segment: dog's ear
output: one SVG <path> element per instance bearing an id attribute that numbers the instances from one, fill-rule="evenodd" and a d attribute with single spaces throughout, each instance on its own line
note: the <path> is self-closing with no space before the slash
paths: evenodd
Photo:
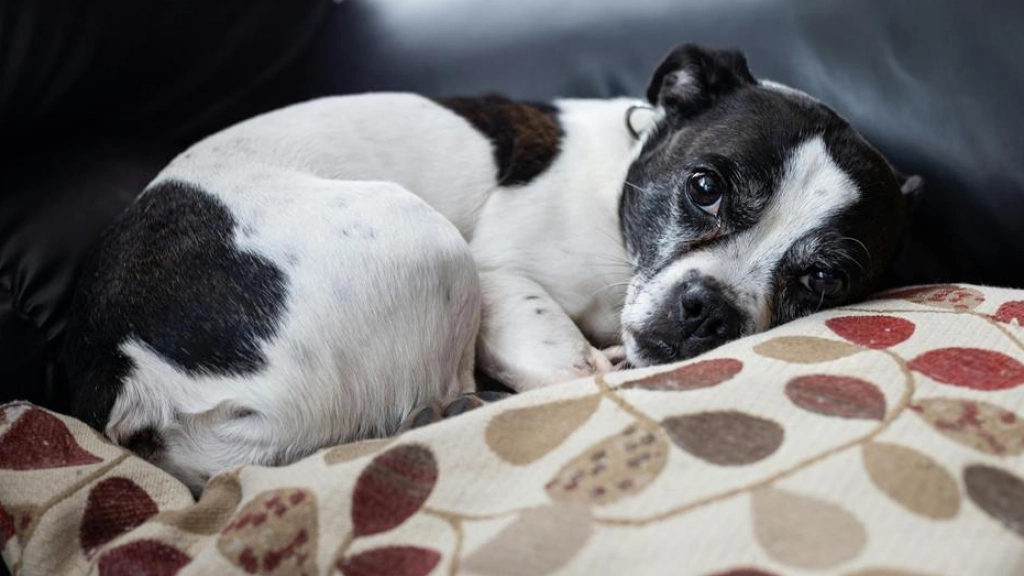
<path id="1" fill-rule="evenodd" d="M 741 52 L 733 50 L 711 50 L 692 44 L 684 44 L 672 51 L 655 72 L 647 90 L 647 98 L 653 105 L 663 107 L 667 113 L 690 117 L 712 106 L 718 98 L 744 86 L 757 84 L 748 68 L 745 57 Z"/>

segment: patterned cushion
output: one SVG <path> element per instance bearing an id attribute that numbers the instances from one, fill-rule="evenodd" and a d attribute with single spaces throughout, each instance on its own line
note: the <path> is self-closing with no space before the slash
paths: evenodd
<path id="1" fill-rule="evenodd" d="M 8 404 L 0 412 L 0 547 L 15 573 L 53 575 L 97 570 L 99 574 L 324 574 L 411 576 L 458 573 L 504 576 L 559 574 L 671 574 L 1011 575 L 1024 570 L 1024 292 L 977 287 L 935 286 L 891 292 L 886 298 L 820 314 L 726 346 L 685 364 L 618 373 L 527 393 L 394 438 L 335 447 L 284 468 L 245 467 L 216 477 L 197 504 L 176 480 L 108 443 L 81 423 L 27 404 Z"/>

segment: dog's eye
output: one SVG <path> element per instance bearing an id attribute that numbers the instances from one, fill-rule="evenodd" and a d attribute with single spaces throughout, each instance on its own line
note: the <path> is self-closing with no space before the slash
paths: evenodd
<path id="1" fill-rule="evenodd" d="M 842 291 L 845 285 L 844 279 L 836 272 L 824 269 L 815 269 L 800 278 L 801 283 L 809 290 L 817 296 L 822 297 L 836 296 Z"/>
<path id="2" fill-rule="evenodd" d="M 692 202 L 700 209 L 711 216 L 717 216 L 724 193 L 724 187 L 720 182 L 717 176 L 711 172 L 699 170 L 694 172 L 687 178 L 686 185 L 687 194 Z"/>

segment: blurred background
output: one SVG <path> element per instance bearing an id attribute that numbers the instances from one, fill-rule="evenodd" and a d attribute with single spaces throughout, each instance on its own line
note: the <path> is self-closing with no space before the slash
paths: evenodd
<path id="1" fill-rule="evenodd" d="M 268 109 L 322 95 L 381 90 L 407 90 L 433 95 L 471 95 L 494 91 L 518 98 L 640 96 L 653 69 L 673 46 L 684 41 L 745 50 L 754 76 L 774 79 L 812 93 L 847 117 L 902 171 L 923 175 L 928 185 L 915 216 L 913 236 L 892 278 L 894 284 L 952 281 L 1024 287 L 1024 23 L 1024 4 L 1016 0 L 547 0 L 287 0 L 0 0 L 0 401 L 21 397 L 61 410 L 63 375 L 56 358 L 75 274 L 84 252 L 165 163 L 194 141 L 229 124 Z"/>

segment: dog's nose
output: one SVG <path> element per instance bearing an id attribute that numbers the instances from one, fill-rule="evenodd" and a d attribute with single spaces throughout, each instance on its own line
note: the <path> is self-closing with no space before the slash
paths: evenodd
<path id="1" fill-rule="evenodd" d="M 685 283 L 680 286 L 679 305 L 679 314 L 684 342 L 692 340 L 703 340 L 720 343 L 738 337 L 740 330 L 740 315 L 736 308 L 720 289 L 715 288 L 703 282 L 698 281 Z"/>
<path id="2" fill-rule="evenodd" d="M 644 354 L 656 363 L 664 363 L 689 358 L 710 350 L 740 335 L 742 321 L 740 311 L 717 286 L 701 280 L 695 280 L 678 286 L 665 314 L 642 333 L 636 335 L 637 342 L 644 350 Z"/>

